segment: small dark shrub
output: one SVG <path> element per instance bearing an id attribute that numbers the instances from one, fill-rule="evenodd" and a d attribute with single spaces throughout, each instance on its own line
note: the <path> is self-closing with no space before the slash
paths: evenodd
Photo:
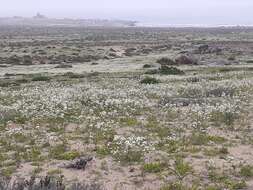
<path id="1" fill-rule="evenodd" d="M 236 93 L 236 89 L 231 87 L 226 87 L 220 86 L 222 87 L 213 88 L 215 89 L 210 89 L 206 91 L 206 96 L 209 97 L 220 97 L 224 96 L 233 97 Z"/>
<path id="2" fill-rule="evenodd" d="M 50 81 L 50 77 L 46 76 L 38 75 L 39 76 L 34 76 L 32 79 L 32 81 Z"/>
<path id="3" fill-rule="evenodd" d="M 229 154 L 229 152 L 227 148 L 226 147 L 222 147 L 219 151 L 219 153 L 223 154 L 226 155 L 224 154 Z"/>
<path id="4" fill-rule="evenodd" d="M 248 165 L 241 167 L 240 172 L 240 174 L 241 176 L 249 178 L 249 177 L 253 177 L 253 166 L 249 165 Z"/>
<path id="5" fill-rule="evenodd" d="M 247 60 L 246 63 L 253 63 L 253 60 Z"/>
<path id="6" fill-rule="evenodd" d="M 186 55 L 182 55 L 178 57 L 177 57 L 175 61 L 178 65 L 197 65 L 198 63 L 198 61 L 194 58 L 190 56 Z"/>
<path id="7" fill-rule="evenodd" d="M 149 173 L 158 173 L 162 171 L 164 169 L 165 165 L 161 163 L 157 162 L 158 163 L 148 163 L 143 165 L 143 171 Z"/>
<path id="8" fill-rule="evenodd" d="M 69 78 L 74 79 L 84 78 L 86 76 L 84 74 L 80 74 L 69 72 L 68 72 L 64 74 L 64 76 L 68 76 Z"/>
<path id="9" fill-rule="evenodd" d="M 149 70 L 144 73 L 147 74 L 151 75 L 158 74 L 160 72 L 156 69 L 152 70 Z"/>
<path id="10" fill-rule="evenodd" d="M 127 150 L 126 152 L 122 152 L 118 153 L 115 155 L 114 154 L 114 158 L 118 161 L 119 161 L 123 164 L 129 164 L 138 163 L 142 161 L 143 161 L 143 152 L 142 152 L 138 150 Z"/>
<path id="11" fill-rule="evenodd" d="M 147 78 L 142 79 L 140 83 L 143 84 L 156 84 L 160 82 L 160 81 L 154 78 L 149 77 L 145 77 Z"/>
<path id="12" fill-rule="evenodd" d="M 235 61 L 236 59 L 236 57 L 232 55 L 228 57 L 228 61 Z"/>
<path id="13" fill-rule="evenodd" d="M 160 75 L 161 74 L 168 75 L 181 75 L 185 74 L 184 71 L 181 70 L 175 67 L 169 67 L 164 65 L 163 64 L 159 70 Z"/>
<path id="14" fill-rule="evenodd" d="M 0 87 L 6 87 L 17 86 L 21 85 L 19 83 L 11 81 L 0 81 Z"/>
<path id="15" fill-rule="evenodd" d="M 169 58 L 164 57 L 159 59 L 158 58 L 157 63 L 158 63 L 162 65 L 177 65 L 177 63 L 171 59 Z"/>
<path id="16" fill-rule="evenodd" d="M 186 79 L 188 83 L 189 82 L 194 83 L 200 82 L 200 78 L 196 77 L 191 77 Z"/>
<path id="17" fill-rule="evenodd" d="M 69 64 L 60 64 L 55 67 L 56 68 L 73 68 L 73 66 Z"/>
<path id="18" fill-rule="evenodd" d="M 27 79 L 21 78 L 23 79 L 17 79 L 16 82 L 19 83 L 28 83 L 30 81 Z"/>
<path id="19" fill-rule="evenodd" d="M 171 183 L 162 187 L 162 188 L 159 189 L 161 190 L 185 190 L 188 188 L 181 183 L 179 182 L 173 182 L 175 183 Z"/>
<path id="20" fill-rule="evenodd" d="M 26 56 L 23 56 L 23 60 L 22 61 L 24 65 L 32 65 L 32 57 L 28 55 L 24 55 Z"/>
<path id="21" fill-rule="evenodd" d="M 144 66 L 143 64 L 143 68 L 151 68 L 153 66 L 149 64 L 145 64 Z"/>

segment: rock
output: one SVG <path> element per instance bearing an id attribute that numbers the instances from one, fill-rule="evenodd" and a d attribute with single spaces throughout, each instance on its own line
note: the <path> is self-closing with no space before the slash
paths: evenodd
<path id="1" fill-rule="evenodd" d="M 197 65 L 198 63 L 198 61 L 194 58 L 186 55 L 183 55 L 179 56 L 179 57 L 175 59 L 175 62 L 179 65 Z"/>

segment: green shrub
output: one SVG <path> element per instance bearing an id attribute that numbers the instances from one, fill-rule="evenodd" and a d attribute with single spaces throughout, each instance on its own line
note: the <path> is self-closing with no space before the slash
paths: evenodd
<path id="1" fill-rule="evenodd" d="M 105 147 L 97 147 L 96 150 L 96 152 L 98 155 L 103 157 L 109 155 L 110 153 L 110 152 L 109 148 Z"/>
<path id="2" fill-rule="evenodd" d="M 58 145 L 57 145 L 51 148 L 49 152 L 49 156 L 55 159 L 61 160 L 62 159 L 62 155 L 65 153 L 67 148 L 66 147 L 64 144 L 60 144 Z"/>
<path id="3" fill-rule="evenodd" d="M 210 136 L 204 133 L 194 133 L 193 135 L 189 137 L 189 143 L 193 145 L 205 145 L 209 143 L 211 141 L 215 143 L 221 144 L 227 141 L 226 140 L 226 139 L 222 137 L 216 136 Z"/>
<path id="4" fill-rule="evenodd" d="M 52 169 L 48 171 L 47 174 L 49 176 L 55 176 L 60 174 L 63 172 L 59 169 Z"/>
<path id="5" fill-rule="evenodd" d="M 153 66 L 149 64 L 145 64 L 144 66 L 143 64 L 143 68 L 151 68 Z"/>
<path id="6" fill-rule="evenodd" d="M 16 167 L 14 166 L 8 166 L 10 167 L 3 168 L 0 173 L 2 174 L 0 175 L 7 177 L 11 177 L 14 172 L 16 171 Z"/>
<path id="7" fill-rule="evenodd" d="M 80 153 L 76 151 L 70 151 L 72 152 L 67 152 L 61 155 L 60 158 L 63 160 L 72 160 L 76 158 L 80 157 Z"/>
<path id="8" fill-rule="evenodd" d="M 20 86 L 20 83 L 19 83 L 12 81 L 0 81 L 0 87 L 7 87 Z"/>
<path id="9" fill-rule="evenodd" d="M 247 60 L 246 63 L 253 63 L 253 60 Z"/>
<path id="10" fill-rule="evenodd" d="M 7 160 L 8 157 L 4 154 L 2 153 L 0 153 L 0 163 L 5 162 L 3 161 Z M 0 165 L 1 167 L 1 163 Z"/>
<path id="11" fill-rule="evenodd" d="M 28 139 L 26 135 L 22 133 L 16 133 L 12 135 L 12 137 L 15 141 L 19 143 L 23 143 L 27 141 Z"/>
<path id="12" fill-rule="evenodd" d="M 232 55 L 228 57 L 228 61 L 235 61 L 236 59 L 235 55 Z"/>
<path id="13" fill-rule="evenodd" d="M 148 121 L 145 125 L 145 128 L 147 128 L 147 130 L 153 133 L 157 134 L 157 136 L 161 138 L 161 139 L 166 138 L 171 134 L 171 129 L 169 127 L 161 125 L 160 124 L 155 117 L 150 117 L 149 119 L 148 117 Z"/>
<path id="14" fill-rule="evenodd" d="M 159 73 L 165 75 L 183 75 L 185 74 L 184 71 L 181 70 L 175 67 L 169 67 L 164 65 L 163 64 L 159 70 Z"/>
<path id="15" fill-rule="evenodd" d="M 39 76 L 34 76 L 32 79 L 32 81 L 50 81 L 50 77 L 46 76 L 38 75 Z"/>
<path id="16" fill-rule="evenodd" d="M 142 79 L 140 83 L 143 84 L 156 84 L 160 82 L 160 81 L 154 78 L 149 77 L 145 77 L 147 78 Z"/>
<path id="17" fill-rule="evenodd" d="M 218 126 L 223 123 L 224 124 L 228 126 L 233 126 L 233 125 L 237 118 L 238 120 L 238 114 L 236 112 L 226 111 L 223 112 L 215 111 L 211 113 L 210 121 L 211 120 L 215 124 Z"/>
<path id="18" fill-rule="evenodd" d="M 227 148 L 225 147 L 223 147 L 219 149 L 219 153 L 221 154 L 225 154 L 223 155 L 228 154 L 229 154 L 229 152 Z"/>
<path id="19" fill-rule="evenodd" d="M 43 170 L 44 169 L 38 166 L 32 170 L 31 174 L 34 176 L 42 172 Z"/>
<path id="20" fill-rule="evenodd" d="M 192 171 L 192 167 L 186 162 L 185 163 L 183 159 L 178 159 L 175 161 L 174 168 L 178 175 L 180 175 L 180 178 L 183 178 L 184 177 Z"/>
<path id="21" fill-rule="evenodd" d="M 248 165 L 241 167 L 240 171 L 240 175 L 244 177 L 251 178 L 249 177 L 253 177 L 253 166 L 249 165 Z"/>
<path id="22" fill-rule="evenodd" d="M 130 118 L 122 118 L 120 119 L 120 123 L 121 123 L 127 126 L 134 126 L 138 124 L 138 120 L 136 118 L 132 118 L 128 117 Z"/>
<path id="23" fill-rule="evenodd" d="M 153 70 L 149 70 L 145 72 L 145 74 L 154 75 L 154 74 L 158 74 L 159 72 L 159 70 L 157 69 L 151 69 Z"/>
<path id="24" fill-rule="evenodd" d="M 148 163 L 143 165 L 143 171 L 149 173 L 157 173 L 161 172 L 164 168 L 163 168 L 164 166 L 165 165 L 159 162 L 157 163 Z"/>
<path id="25" fill-rule="evenodd" d="M 31 152 L 30 150 L 29 158 L 30 156 L 29 160 L 33 161 L 37 161 L 41 160 L 41 151 L 37 148 L 33 147 L 35 148 L 32 148 Z"/>
<path id="26" fill-rule="evenodd" d="M 188 188 L 181 183 L 179 182 L 175 182 L 164 186 L 161 188 L 159 189 L 162 190 L 188 190 Z"/>
<path id="27" fill-rule="evenodd" d="M 30 81 L 27 79 L 21 78 L 23 79 L 17 79 L 16 82 L 19 83 L 28 83 Z"/>
<path id="28" fill-rule="evenodd" d="M 206 134 L 202 134 L 198 133 L 200 134 L 193 134 L 190 138 L 190 140 L 189 138 L 191 144 L 194 145 L 200 145 L 198 146 L 202 145 L 206 145 L 209 141 L 208 136 Z"/>
<path id="29" fill-rule="evenodd" d="M 215 186 L 209 186 L 204 190 L 222 190 L 222 188 Z"/>
<path id="30" fill-rule="evenodd" d="M 159 59 L 158 58 L 157 63 L 167 65 L 176 65 L 177 63 L 171 59 L 166 57 L 163 57 Z"/>
<path id="31" fill-rule="evenodd" d="M 230 186 L 231 189 L 234 190 L 241 190 L 246 188 L 247 186 L 246 182 L 244 181 L 238 181 L 240 182 L 233 181 Z"/>
<path id="32" fill-rule="evenodd" d="M 221 144 L 227 141 L 224 137 L 216 136 L 208 136 L 208 140 L 213 142 L 216 143 Z"/>
<path id="33" fill-rule="evenodd" d="M 71 72 L 68 72 L 66 73 L 62 76 L 66 76 L 72 79 L 76 79 L 83 78 L 86 76 L 84 74 L 80 74 Z"/>
<path id="34" fill-rule="evenodd" d="M 204 154 L 207 156 L 217 156 L 218 155 L 223 156 L 229 153 L 227 148 L 223 147 L 221 148 L 207 149 L 205 149 Z"/>
<path id="35" fill-rule="evenodd" d="M 128 164 L 131 163 L 129 164 L 137 163 L 141 162 L 143 159 L 143 155 L 142 151 L 135 150 L 131 150 L 132 149 L 122 152 L 117 153 L 119 154 L 114 155 L 116 159 L 117 160 L 124 164 Z"/>

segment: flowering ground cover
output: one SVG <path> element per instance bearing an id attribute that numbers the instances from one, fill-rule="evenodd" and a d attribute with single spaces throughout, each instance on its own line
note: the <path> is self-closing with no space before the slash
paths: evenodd
<path id="1" fill-rule="evenodd" d="M 110 189 L 196 190 L 251 189 L 253 185 L 252 111 L 253 107 L 253 67 L 249 61 L 249 55 L 240 55 L 237 62 L 229 65 L 212 64 L 216 55 L 218 60 L 227 56 L 227 50 L 222 54 L 196 55 L 202 57 L 198 65 L 175 65 L 180 70 L 180 74 L 175 74 L 160 72 L 160 64 L 156 63 L 156 59 L 165 55 L 178 54 L 178 50 L 171 50 L 161 53 L 154 52 L 147 55 L 133 55 L 133 57 L 122 57 L 111 60 L 100 61 L 101 66 L 104 62 L 108 65 L 102 72 L 96 72 L 97 64 L 92 72 L 85 72 L 86 67 L 94 67 L 87 63 L 83 65 L 84 72 L 70 72 L 67 68 L 55 73 L 44 73 L 42 65 L 33 73 L 16 73 L 16 66 L 6 68 L 7 73 L 0 78 L 0 174 L 5 178 L 24 178 L 48 176 L 58 177 L 63 175 L 66 182 L 70 184 L 75 181 L 100 184 L 101 188 Z M 64 167 L 64 164 L 84 156 L 89 156 L 93 158 L 84 169 L 78 170 Z M 114 70 L 118 61 L 120 67 L 127 62 L 129 66 L 122 71 Z M 114 68 L 110 71 L 112 60 Z M 73 65 L 74 71 L 77 66 Z"/>

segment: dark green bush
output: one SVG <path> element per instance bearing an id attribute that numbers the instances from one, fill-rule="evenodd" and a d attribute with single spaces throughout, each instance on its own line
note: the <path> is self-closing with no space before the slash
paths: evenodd
<path id="1" fill-rule="evenodd" d="M 46 76 L 38 75 L 36 77 L 35 75 L 32 79 L 32 81 L 50 81 L 50 77 Z"/>
<path id="2" fill-rule="evenodd" d="M 252 177 L 253 177 L 253 166 L 249 165 L 244 165 L 246 166 L 241 167 L 240 171 L 240 175 L 247 178 Z"/>
<path id="3" fill-rule="evenodd" d="M 159 73 L 165 75 L 183 75 L 185 74 L 184 71 L 181 70 L 175 67 L 169 67 L 164 65 L 163 64 L 159 70 Z"/>
<path id="4" fill-rule="evenodd" d="M 149 64 L 145 64 L 144 66 L 143 64 L 143 68 L 151 68 L 153 66 Z"/>
<path id="5" fill-rule="evenodd" d="M 154 75 L 154 74 L 158 74 L 160 72 L 156 69 L 152 69 L 154 70 L 149 70 L 145 72 L 145 74 Z"/>
<path id="6" fill-rule="evenodd" d="M 158 58 L 157 63 L 164 65 L 177 65 L 177 63 L 171 59 L 166 57 L 164 57 L 159 59 Z"/>
<path id="7" fill-rule="evenodd" d="M 154 78 L 148 77 L 145 78 L 141 80 L 141 84 L 156 84 L 160 82 L 160 81 Z"/>
<path id="8" fill-rule="evenodd" d="M 71 72 L 68 72 L 63 75 L 66 76 L 72 79 L 76 79 L 83 78 L 86 76 L 84 74 L 80 74 Z"/>
<path id="9" fill-rule="evenodd" d="M 164 168 L 165 167 L 164 164 L 158 162 L 156 163 L 148 163 L 143 165 L 143 171 L 149 173 L 157 173 L 161 172 Z"/>

